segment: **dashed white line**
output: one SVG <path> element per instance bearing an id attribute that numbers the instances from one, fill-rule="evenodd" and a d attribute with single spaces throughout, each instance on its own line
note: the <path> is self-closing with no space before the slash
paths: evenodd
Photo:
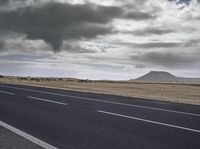
<path id="1" fill-rule="evenodd" d="M 200 130 L 190 128 L 178 126 L 170 124 L 160 122 L 149 120 L 136 117 L 129 116 L 121 114 L 109 112 L 100 110 L 96 111 L 98 112 L 110 115 L 121 117 L 135 120 L 149 123 L 160 125 L 174 128 L 185 130 L 189 131 L 194 132 L 200 133 Z"/>
<path id="2" fill-rule="evenodd" d="M 0 93 L 11 95 L 15 95 L 15 93 L 13 93 L 5 91 L 0 90 Z"/>
<path id="3" fill-rule="evenodd" d="M 62 105 L 67 105 L 67 103 L 59 102 L 51 100 L 41 98 L 29 96 L 27 96 L 28 98 L 41 101 L 46 102 L 48 102 Z"/>
<path id="4" fill-rule="evenodd" d="M 36 144 L 45 149 L 58 149 L 58 148 L 47 143 L 35 137 L 20 130 L 10 125 L 5 123 L 6 122 L 0 121 L 0 126 L 1 126 L 13 132 L 26 139 Z"/>
<path id="5" fill-rule="evenodd" d="M 172 110 L 165 109 L 152 107 L 144 106 L 133 104 L 129 104 L 117 102 L 115 102 L 107 101 L 110 103 L 121 105 L 133 107 L 147 109 L 161 111 L 172 113 L 174 113 L 186 115 L 195 116 L 200 117 L 200 114 L 191 113 L 185 112 L 180 111 Z"/>
<path id="6" fill-rule="evenodd" d="M 112 104 L 127 106 L 139 108 L 147 109 L 151 110 L 162 111 L 166 112 L 179 114 L 193 116 L 200 117 L 200 114 L 198 114 L 186 112 L 174 110 L 170 110 L 166 109 L 158 108 L 146 106 L 143 106 L 134 104 L 130 104 L 118 102 L 111 101 L 101 100 L 92 98 L 82 97 L 70 95 L 55 93 L 45 91 L 41 91 L 30 89 L 21 88 L 17 87 L 6 86 L 4 85 L 0 85 L 1 87 L 5 87 L 8 88 L 21 90 L 34 92 L 47 94 L 52 95 L 65 97 L 69 97 L 78 99 L 82 99 L 90 101 L 102 102 Z"/>

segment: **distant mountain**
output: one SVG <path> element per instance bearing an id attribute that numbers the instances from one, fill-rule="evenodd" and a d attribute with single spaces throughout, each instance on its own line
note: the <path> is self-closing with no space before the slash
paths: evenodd
<path id="1" fill-rule="evenodd" d="M 150 72 L 149 73 L 144 75 L 137 79 L 135 80 L 146 81 L 177 81 L 178 79 L 179 78 L 167 72 L 161 71 L 152 71 Z"/>
<path id="2" fill-rule="evenodd" d="M 188 78 L 178 77 L 173 75 L 168 72 L 162 71 L 152 71 L 136 79 L 136 81 L 141 81 L 156 82 L 180 82 L 195 83 L 200 83 L 200 78 Z"/>

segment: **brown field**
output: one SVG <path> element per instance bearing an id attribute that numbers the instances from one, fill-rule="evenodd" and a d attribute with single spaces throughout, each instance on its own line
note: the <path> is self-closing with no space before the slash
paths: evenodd
<path id="1" fill-rule="evenodd" d="M 0 76 L 0 82 L 3 83 L 18 84 L 38 86 L 46 87 L 51 88 L 57 88 L 67 90 L 72 90 L 77 91 L 88 92 L 108 94 L 125 96 L 130 97 L 144 97 L 142 98 L 157 100 L 162 101 L 166 101 L 182 103 L 200 105 L 200 84 L 177 83 L 165 83 L 153 82 L 119 81 L 99 81 L 83 80 L 68 78 L 69 79 L 63 78 L 41 78 L 19 77 L 10 77 Z"/>

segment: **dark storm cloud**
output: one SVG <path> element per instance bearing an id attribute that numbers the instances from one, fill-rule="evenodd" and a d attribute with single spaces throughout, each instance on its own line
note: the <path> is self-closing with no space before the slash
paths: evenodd
<path id="1" fill-rule="evenodd" d="M 24 2 L 29 0 L 0 0 L 0 6 L 9 4 L 10 3 L 15 1 L 16 3 L 16 1 L 19 2 Z M 32 0 L 34 1 L 36 0 Z"/>
<path id="2" fill-rule="evenodd" d="M 140 54 L 136 56 L 132 56 L 132 60 L 139 61 L 155 65 L 162 66 L 170 68 L 177 67 L 181 68 L 187 66 L 189 66 L 196 63 L 198 60 L 198 58 L 191 55 L 185 54 L 186 53 L 181 53 L 163 52 L 147 52 L 149 53 Z"/>
<path id="3" fill-rule="evenodd" d="M 109 6 L 111 7 L 102 6 L 91 4 L 78 4 L 74 5 L 66 3 L 48 3 L 45 5 L 34 7 L 28 7 L 10 11 L 8 12 L 0 12 L 0 30 L 8 30 L 28 35 L 27 36 L 27 39 L 31 39 L 33 40 L 37 39 L 41 39 L 46 42 L 51 44 L 54 50 L 59 50 L 62 45 L 64 39 L 68 39 L 93 38 L 99 35 L 103 35 L 112 32 L 112 28 L 107 25 L 106 24 L 112 20 L 112 19 L 121 15 L 122 11 L 121 8 Z"/>
<path id="4" fill-rule="evenodd" d="M 137 36 L 141 36 L 152 35 L 161 35 L 171 33 L 176 31 L 169 29 L 162 29 L 151 27 L 147 28 L 146 28 L 142 30 L 137 30 L 133 31 L 133 34 Z"/>
<path id="5" fill-rule="evenodd" d="M 153 19 L 157 17 L 153 15 L 148 12 L 142 12 L 136 11 L 134 12 L 129 12 L 125 17 L 129 19 L 138 20 L 136 21 L 142 20 Z"/>
<path id="6" fill-rule="evenodd" d="M 10 1 L 8 0 L 0 0 L 0 5 L 3 5 L 8 3 Z"/>

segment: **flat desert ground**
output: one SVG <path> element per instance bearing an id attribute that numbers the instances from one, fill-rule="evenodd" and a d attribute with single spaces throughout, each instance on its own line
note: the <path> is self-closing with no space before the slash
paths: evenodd
<path id="1" fill-rule="evenodd" d="M 27 78 L 7 77 L 1 77 L 0 79 L 0 83 L 18 84 L 25 85 L 39 86 L 41 87 L 54 88 L 66 90 L 71 90 L 75 91 L 88 92 L 106 94 L 117 95 L 129 97 L 138 97 L 145 98 L 151 100 L 165 101 L 181 103 L 189 104 L 200 105 L 200 84 L 180 83 L 170 83 L 152 82 L 130 81 L 101 81 L 81 80 L 75 79 L 53 78 Z"/>

